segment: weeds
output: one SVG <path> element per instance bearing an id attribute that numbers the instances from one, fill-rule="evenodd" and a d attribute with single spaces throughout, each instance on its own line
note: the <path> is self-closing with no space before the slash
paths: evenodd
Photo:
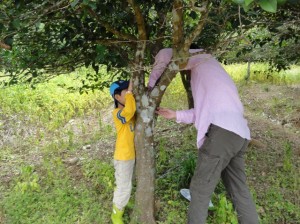
<path id="1" fill-rule="evenodd" d="M 93 160 L 84 164 L 83 169 L 84 176 L 91 182 L 93 187 L 103 195 L 107 196 L 111 199 L 112 199 L 112 195 L 114 188 L 114 170 L 112 165 L 98 160 Z"/>
<path id="2" fill-rule="evenodd" d="M 5 114 L 26 114 L 30 116 L 31 123 L 38 123 L 50 130 L 54 130 L 59 127 L 60 127 L 74 117 L 80 117 L 96 109 L 99 109 L 108 103 L 108 96 L 104 97 L 100 97 L 100 91 L 95 91 L 88 94 L 71 93 L 55 84 L 56 80 L 55 78 L 53 81 L 48 84 L 41 84 L 36 87 L 36 89 L 32 89 L 26 85 L 15 86 L 0 90 L 0 107 L 4 115 Z"/>
<path id="3" fill-rule="evenodd" d="M 216 208 L 214 213 L 212 217 L 210 217 L 210 222 L 213 223 L 217 224 L 221 223 L 228 224 L 238 224 L 237 215 L 234 208 L 233 207 L 232 203 L 227 199 L 225 194 L 224 193 L 220 193 L 222 194 L 217 195 L 214 201 L 216 201 L 215 206 Z"/>
<path id="4" fill-rule="evenodd" d="M 21 168 L 21 174 L 19 178 L 19 180 L 15 186 L 14 190 L 17 192 L 22 192 L 20 193 L 24 194 L 28 192 L 40 192 L 41 190 L 41 188 L 38 182 L 39 180 L 39 176 L 34 171 L 34 167 L 32 166 L 26 166 Z"/>
<path id="5" fill-rule="evenodd" d="M 107 108 L 111 99 L 108 93 L 102 93 L 97 90 L 93 93 L 80 95 L 57 86 L 58 82 L 66 86 L 77 81 L 62 75 L 49 83 L 38 85 L 35 90 L 22 85 L 0 90 L 0 133 L 7 133 L 15 137 L 1 142 L 0 163 L 2 169 L 1 178 L 9 177 L 9 183 L 0 179 L 0 223 L 22 223 L 26 224 L 37 223 L 97 223 L 102 224 L 109 223 L 114 185 L 114 172 L 112 164 L 100 160 L 94 146 L 89 150 L 82 150 L 82 145 L 97 143 L 107 151 L 108 144 L 113 149 L 114 128 L 105 120 L 107 113 L 102 109 Z M 188 202 L 179 193 L 180 188 L 188 188 L 195 168 L 197 156 L 196 141 L 196 130 L 188 126 L 179 126 L 173 122 L 158 119 L 157 131 L 164 131 L 157 134 L 157 143 L 156 218 L 160 224 L 186 223 L 187 217 Z M 253 148 L 247 153 L 247 160 L 253 163 L 253 167 L 248 166 L 246 171 L 256 178 L 252 183 L 251 187 L 257 206 L 262 224 L 275 223 L 296 223 L 299 219 L 299 167 L 296 163 L 294 143 L 287 140 L 282 144 L 279 160 L 273 159 L 279 153 L 269 148 L 267 152 Z M 217 187 L 212 197 L 215 209 L 208 217 L 208 224 L 231 223 L 237 223 L 236 214 L 231 202 L 226 196 L 226 191 L 221 182 Z M 292 67 L 292 71 L 286 71 L 283 78 L 281 73 L 272 74 L 272 78 L 266 79 L 267 66 L 260 64 L 252 65 L 252 70 L 260 71 L 250 75 L 250 81 L 265 80 L 264 93 L 272 92 L 270 83 L 299 83 L 299 67 Z M 187 109 L 187 104 L 180 78 L 176 77 L 174 81 L 168 88 L 163 100 L 162 106 L 178 109 Z M 288 112 L 296 109 L 288 103 L 291 99 L 278 96 L 269 102 L 272 114 L 281 109 Z M 244 78 L 243 65 L 225 66 L 236 81 Z M 269 128 L 261 131 L 261 138 L 276 139 L 276 133 L 273 129 Z M 80 162 L 72 166 L 66 165 L 62 160 L 69 156 L 80 156 Z M 134 202 L 133 195 L 126 211 L 125 220 L 128 221 Z M 89 116 L 96 117 L 93 124 L 79 122 Z M 259 170 L 257 165 L 261 163 L 268 164 L 267 170 Z M 267 185 L 267 188 L 255 188 Z M 74 124 L 69 121 L 73 120 Z"/>
<path id="6" fill-rule="evenodd" d="M 300 83 L 300 75 L 299 77 L 300 70 L 299 66 L 292 66 L 290 70 L 277 72 L 273 70 L 267 64 L 261 63 L 256 63 L 251 65 L 250 80 L 250 81 L 261 82 L 259 83 L 281 84 L 291 84 Z M 224 67 L 234 80 L 234 81 L 239 82 L 244 81 L 245 76 L 247 71 L 247 65 L 246 63 L 244 64 L 237 64 L 225 65 Z"/>
<path id="7" fill-rule="evenodd" d="M 9 192 L 7 194 L 3 202 L 4 210 L 7 217 L 7 223 L 78 223 L 91 223 L 95 222 L 100 223 L 106 223 L 108 219 L 106 205 L 99 199 L 103 198 L 94 191 L 92 191 L 82 183 L 78 183 L 74 184 L 61 161 L 56 160 L 45 163 L 45 170 L 42 170 L 29 166 L 22 167 L 21 174 L 17 180 L 14 188 Z M 40 171 L 40 175 L 36 173 Z"/>
<path id="8" fill-rule="evenodd" d="M 293 167 L 292 158 L 292 151 L 291 144 L 290 142 L 286 142 L 284 146 L 284 150 L 283 167 L 283 171 L 286 172 L 291 172 Z"/>

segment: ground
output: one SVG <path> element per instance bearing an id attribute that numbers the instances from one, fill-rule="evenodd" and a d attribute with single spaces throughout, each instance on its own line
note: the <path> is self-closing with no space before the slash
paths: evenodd
<path id="1" fill-rule="evenodd" d="M 256 193 L 256 200 L 271 203 L 267 195 L 270 189 L 280 190 L 284 198 L 299 206 L 300 194 L 299 189 L 300 147 L 300 85 L 293 86 L 249 83 L 238 86 L 245 109 L 245 115 L 248 120 L 253 139 L 250 145 L 246 160 L 249 185 Z M 52 132 L 39 129 L 39 125 L 32 125 L 24 119 L 19 120 L 20 115 L 1 115 L 0 144 L 1 149 L 0 160 L 0 190 L 3 191 L 12 186 L 14 178 L 20 174 L 20 164 L 31 164 L 37 166 L 42 163 L 46 151 L 40 150 L 40 146 L 64 139 L 68 139 L 71 149 L 57 150 L 57 155 L 61 157 L 72 177 L 79 180 L 83 178 L 83 173 L 81 167 L 82 161 L 95 158 L 105 161 L 110 161 L 112 157 L 114 140 L 114 131 L 111 120 L 111 108 L 104 108 L 99 119 L 99 113 L 93 113 L 87 116 L 71 119 L 64 127 Z M 181 130 L 188 126 L 177 126 L 173 123 L 157 123 L 157 141 L 164 136 L 174 145 L 181 144 L 180 137 Z M 291 172 L 296 174 L 295 187 L 289 187 L 290 181 L 283 179 Z M 264 207 L 262 202 L 258 212 L 263 216 L 270 211 Z M 3 215 L 0 208 L 0 223 L 5 223 Z M 5 196 L 0 192 L 0 200 Z M 80 139 L 81 144 L 74 144 Z"/>
<path id="2" fill-rule="evenodd" d="M 241 91 L 242 99 L 246 109 L 246 116 L 248 120 L 253 140 L 247 156 L 247 162 L 249 174 L 248 182 L 255 189 L 258 200 L 264 201 L 269 193 L 275 188 L 280 191 L 284 196 L 285 200 L 289 200 L 299 207 L 300 203 L 299 197 L 300 195 L 299 185 L 300 157 L 300 90 L 299 86 L 279 86 L 263 84 L 253 84 L 245 88 Z M 290 178 L 295 178 L 295 186 L 294 190 L 287 190 Z M 275 196 L 273 201 L 269 196 L 266 203 L 276 203 Z M 264 215 L 267 212 L 262 205 L 259 212 Z M 294 167 L 293 171 L 288 168 L 292 163 Z"/>

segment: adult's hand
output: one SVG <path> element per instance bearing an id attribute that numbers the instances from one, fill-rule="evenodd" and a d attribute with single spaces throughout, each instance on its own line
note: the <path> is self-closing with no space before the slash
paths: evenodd
<path id="1" fill-rule="evenodd" d="M 157 108 L 156 112 L 155 113 L 161 116 L 162 116 L 167 119 L 176 119 L 176 111 L 166 108 Z"/>

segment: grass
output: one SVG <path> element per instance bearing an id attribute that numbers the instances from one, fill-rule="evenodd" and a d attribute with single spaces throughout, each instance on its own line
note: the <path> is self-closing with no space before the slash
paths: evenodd
<path id="1" fill-rule="evenodd" d="M 0 143 L 0 165 L 2 169 L 0 179 L 0 223 L 7 224 L 16 223 L 109 223 L 114 185 L 114 170 L 111 162 L 114 140 L 114 129 L 109 119 L 111 99 L 107 91 L 95 91 L 88 94 L 81 94 L 68 91 L 61 86 L 80 85 L 79 79 L 81 70 L 71 76 L 61 76 L 47 83 L 42 84 L 31 90 L 27 85 L 20 85 L 0 90 L 0 133 L 2 137 Z M 291 115 L 299 109 L 299 105 L 285 94 L 275 95 L 272 99 L 256 98 L 249 98 L 250 87 L 240 90 L 247 109 L 260 125 L 254 131 L 260 132 L 260 136 L 268 145 L 266 150 L 251 146 L 246 157 L 250 188 L 256 202 L 262 223 L 295 223 L 300 220 L 299 211 L 299 160 L 296 156 L 296 143 L 282 135 L 277 129 L 273 129 L 272 123 L 267 123 L 267 128 L 262 128 L 263 123 L 268 121 L 262 116 L 262 112 L 278 119 L 283 115 Z M 186 223 L 188 202 L 180 196 L 179 188 L 188 188 L 196 163 L 197 154 L 196 145 L 196 131 L 192 126 L 182 125 L 159 118 L 156 130 L 156 143 L 157 147 L 156 162 L 157 169 L 156 190 L 157 224 Z M 289 71 L 282 73 L 272 73 L 272 81 L 266 78 L 268 68 L 262 64 L 252 65 L 253 71 L 260 71 L 252 75 L 249 83 L 261 82 L 261 93 L 272 94 L 274 84 L 285 84 L 298 85 L 300 81 L 300 68 L 295 66 Z M 233 207 L 224 190 L 224 186 L 220 182 L 213 196 L 212 200 L 216 208 L 209 216 L 208 223 L 237 223 Z M 162 106 L 177 109 L 187 109 L 187 104 L 180 78 L 178 76 L 171 84 L 164 95 Z M 246 69 L 246 65 L 231 65 L 226 67 L 236 82 L 241 83 Z M 124 219 L 129 220 L 134 201 L 132 197 Z M 73 165 L 67 161 L 76 157 L 79 161 Z"/>
<path id="2" fill-rule="evenodd" d="M 26 166 L 21 168 L 21 174 L 15 181 L 14 187 L 9 191 L 4 199 L 3 204 L 4 209 L 6 212 L 6 223 L 82 223 L 105 223 L 105 216 L 99 215 L 99 212 L 106 215 L 108 211 L 107 205 L 103 203 L 101 196 L 95 191 L 91 191 L 89 187 L 84 183 L 76 183 L 72 180 L 68 171 L 64 166 L 60 160 L 54 161 L 44 162 L 44 167 L 39 169 L 32 166 Z"/>
<path id="3" fill-rule="evenodd" d="M 108 105 L 107 104 L 109 100 L 108 97 L 100 97 L 100 91 L 95 91 L 94 93 L 84 94 L 81 95 L 77 92 L 70 93 L 66 88 L 56 86 L 59 81 L 62 84 L 69 84 L 73 81 L 72 79 L 68 80 L 64 77 L 58 77 L 47 84 L 42 84 L 37 86 L 36 89 L 32 89 L 27 85 L 20 85 L 0 90 L 0 106 L 3 114 L 23 114 L 29 116 L 29 120 L 33 123 L 37 123 L 41 124 L 50 130 L 54 130 L 67 122 L 74 117 L 80 117 Z"/>
<path id="4" fill-rule="evenodd" d="M 285 71 L 283 70 L 279 72 L 275 71 L 268 67 L 268 65 L 263 63 L 254 63 L 256 64 L 251 64 L 250 69 L 250 81 L 273 84 L 291 84 L 300 83 L 300 67 L 295 65 L 292 65 L 290 69 Z M 247 64 L 230 64 L 232 65 L 228 65 L 224 66 L 226 71 L 231 75 L 234 81 L 238 82 L 243 81 L 247 73 Z"/>

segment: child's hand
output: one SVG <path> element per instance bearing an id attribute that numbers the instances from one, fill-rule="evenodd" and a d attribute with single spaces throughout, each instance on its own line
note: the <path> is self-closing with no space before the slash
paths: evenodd
<path id="1" fill-rule="evenodd" d="M 129 81 L 128 91 L 132 92 L 133 90 L 133 84 L 132 77 Z"/>
<path id="2" fill-rule="evenodd" d="M 164 108 L 156 108 L 158 109 L 154 112 L 157 114 L 162 116 L 167 119 L 176 119 L 176 111 L 170 109 Z"/>

